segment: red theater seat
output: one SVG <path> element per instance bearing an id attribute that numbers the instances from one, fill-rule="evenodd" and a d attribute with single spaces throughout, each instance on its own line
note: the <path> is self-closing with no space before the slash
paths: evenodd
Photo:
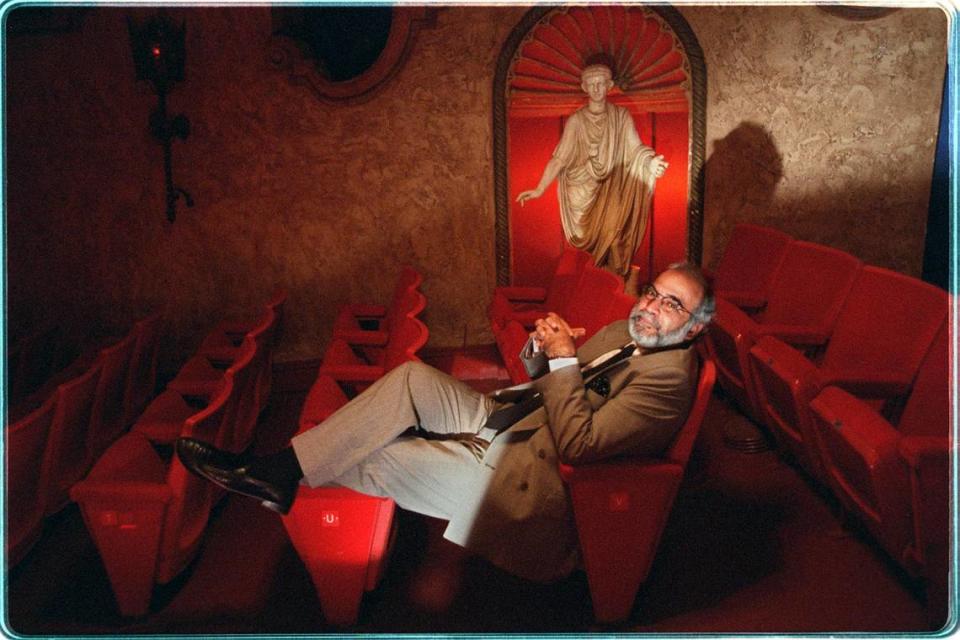
<path id="1" fill-rule="evenodd" d="M 717 372 L 711 360 L 705 360 L 701 365 L 695 399 L 687 419 L 671 447 L 662 459 L 628 458 L 575 466 L 560 464 L 560 473 L 569 486 L 584 565 L 586 571 L 596 618 L 603 623 L 623 620 L 629 615 L 640 584 L 647 576 L 706 411 Z"/>
<path id="2" fill-rule="evenodd" d="M 921 366 L 899 422 L 894 425 L 861 400 L 837 387 L 826 387 L 811 403 L 814 431 L 826 471 L 827 482 L 845 508 L 858 517 L 894 560 L 912 574 L 931 575 L 941 582 L 946 579 L 943 551 L 948 547 L 949 480 L 950 384 L 948 328 L 945 322 Z M 932 566 L 927 562 L 931 554 L 937 559 Z"/>
<path id="3" fill-rule="evenodd" d="M 243 340 L 235 347 L 231 347 L 229 359 L 216 359 L 199 352 L 188 360 L 167 385 L 166 389 L 187 396 L 208 396 L 218 387 L 226 369 L 232 364 L 239 355 Z M 245 336 L 252 339 L 257 349 L 265 353 L 257 356 L 257 364 L 263 366 L 258 370 L 257 377 L 266 376 L 258 385 L 267 385 L 267 389 L 259 389 L 258 394 L 265 402 L 269 392 L 270 374 L 265 371 L 268 365 L 272 366 L 272 359 L 268 354 L 272 352 L 273 337 L 276 326 L 276 315 L 268 307 L 257 323 Z"/>
<path id="4" fill-rule="evenodd" d="M 154 583 L 165 584 L 180 574 L 194 556 L 203 538 L 213 501 L 215 486 L 187 471 L 175 456 L 168 462 L 164 461 L 151 444 L 141 433 L 130 432 L 113 444 L 97 462 L 87 478 L 72 488 L 71 496 L 79 505 L 87 528 L 97 547 L 111 583 L 120 613 L 125 616 L 138 616 L 147 613 Z M 208 406 L 183 422 L 182 435 L 221 445 L 223 417 L 233 388 L 227 380 Z"/>
<path id="5" fill-rule="evenodd" d="M 718 380 L 725 393 L 735 401 L 753 420 L 762 421 L 748 361 L 749 351 L 761 336 L 771 335 L 812 355 L 826 345 L 843 302 L 861 266 L 861 262 L 849 254 L 823 245 L 794 240 L 788 244 L 782 259 L 773 276 L 768 292 L 766 305 L 752 317 L 722 297 L 717 300 L 717 314 L 705 341 L 718 366 Z"/>
<path id="6" fill-rule="evenodd" d="M 43 385 L 51 374 L 55 373 L 56 351 L 61 333 L 55 324 L 44 324 L 12 343 L 6 364 L 8 377 L 9 401 L 14 405 Z"/>
<path id="7" fill-rule="evenodd" d="M 127 377 L 127 388 L 125 394 L 126 405 L 124 421 L 128 424 L 132 423 L 155 395 L 158 357 L 162 326 L 162 315 L 154 314 L 137 322 L 132 331 L 136 337 Z"/>
<path id="8" fill-rule="evenodd" d="M 180 435 L 185 421 L 206 406 L 213 394 L 219 390 L 225 380 L 229 380 L 233 391 L 226 410 L 225 427 L 228 431 L 221 437 L 226 449 L 236 452 L 244 451 L 251 441 L 259 409 L 256 386 L 259 351 L 255 342 L 249 337 L 242 343 L 237 360 L 215 382 L 205 384 L 194 393 L 182 394 L 169 388 L 156 397 L 137 420 L 132 429 L 153 443 L 170 444 Z"/>
<path id="9" fill-rule="evenodd" d="M 69 503 L 69 489 L 86 475 L 93 461 L 86 446 L 96 391 L 101 371 L 100 364 L 96 363 L 81 375 L 60 385 L 55 392 L 56 406 L 45 453 L 46 458 L 45 473 L 49 476 L 46 482 L 47 494 L 44 502 L 47 516 L 57 512 Z"/>
<path id="10" fill-rule="evenodd" d="M 410 360 L 419 360 L 416 353 L 426 343 L 429 334 L 426 325 L 408 314 L 402 317 L 397 325 L 391 328 L 389 342 L 382 348 L 364 347 L 364 356 L 357 355 L 344 340 L 332 340 L 325 353 L 318 373 L 330 377 L 358 392 L 400 364 Z"/>
<path id="11" fill-rule="evenodd" d="M 362 594 L 376 586 L 382 574 L 388 554 L 395 508 L 394 500 L 364 495 L 343 487 L 327 487 L 309 488 L 301 485 L 290 513 L 283 517 L 283 523 L 294 547 L 304 563 L 313 581 L 325 619 L 332 624 L 345 627 L 356 622 Z M 347 397 L 332 378 L 320 374 L 308 394 L 300 419 L 299 434 L 322 421 L 348 401 Z"/>
<path id="12" fill-rule="evenodd" d="M 590 261 L 590 254 L 571 247 L 566 247 L 560 257 L 555 271 L 547 287 L 513 286 L 497 287 L 488 313 L 495 335 L 510 322 L 518 322 L 524 327 L 532 327 L 533 323 L 550 311 L 558 313 L 567 308 L 567 301 L 576 287 L 584 268 Z"/>
<path id="13" fill-rule="evenodd" d="M 24 557 L 41 535 L 45 513 L 44 499 L 47 493 L 44 483 L 48 477 L 43 468 L 44 453 L 55 409 L 56 397 L 50 397 L 45 403 L 22 419 L 7 427 L 6 440 L 7 493 L 6 515 L 6 553 L 9 567 L 15 566 Z"/>
<path id="14" fill-rule="evenodd" d="M 416 270 L 409 266 L 403 266 L 396 283 L 391 303 L 387 306 L 381 305 L 357 303 L 345 305 L 340 308 L 334 324 L 333 338 L 342 340 L 353 346 L 367 345 L 372 346 L 385 346 L 388 340 L 390 327 L 405 315 L 418 316 L 426 306 L 426 298 L 417 294 L 423 278 Z"/>
<path id="15" fill-rule="evenodd" d="M 776 338 L 764 335 L 750 351 L 750 366 L 755 375 L 758 404 L 766 423 L 783 447 L 794 454 L 800 463 L 817 478 L 826 480 L 814 437 L 809 404 L 826 385 L 838 386 L 876 407 L 893 411 L 907 394 L 921 362 L 946 316 L 947 297 L 944 291 L 913 278 L 874 266 L 865 266 L 861 270 L 844 303 L 821 361 L 817 364 Z"/>
<path id="16" fill-rule="evenodd" d="M 742 222 L 734 228 L 713 277 L 713 288 L 716 295 L 748 311 L 756 310 L 763 307 L 771 278 L 778 265 L 787 245 L 792 239 L 788 234 L 771 228 Z"/>
<path id="17" fill-rule="evenodd" d="M 203 340 L 196 354 L 205 356 L 211 361 L 225 369 L 237 356 L 237 351 L 247 334 L 255 330 L 263 321 L 266 314 L 262 314 L 255 319 L 239 321 L 226 320 L 218 324 Z M 271 347 L 275 346 L 282 329 L 284 310 L 288 295 L 285 290 L 278 289 L 264 307 L 275 315 L 275 327 L 273 331 Z"/>
<path id="18" fill-rule="evenodd" d="M 567 306 L 556 311 L 574 328 L 583 328 L 587 333 L 577 342 L 581 344 L 604 326 L 615 320 L 626 318 L 635 300 L 623 292 L 623 282 L 615 274 L 588 264 L 583 266 L 581 275 L 575 287 L 569 294 L 566 301 Z M 530 330 L 515 320 L 510 320 L 495 333 L 496 342 L 507 371 L 515 384 L 526 382 L 529 378 L 518 355 L 528 339 Z"/>
<path id="19" fill-rule="evenodd" d="M 91 460 L 95 459 L 130 426 L 126 421 L 126 404 L 127 376 L 131 358 L 137 335 L 131 332 L 117 343 L 102 349 L 96 360 L 99 364 L 101 371 L 95 393 L 90 425 L 87 435 L 87 446 Z"/>

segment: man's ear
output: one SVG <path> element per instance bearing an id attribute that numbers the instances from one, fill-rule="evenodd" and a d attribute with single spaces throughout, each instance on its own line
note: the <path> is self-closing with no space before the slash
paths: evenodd
<path id="1" fill-rule="evenodd" d="M 702 333 L 705 328 L 705 323 L 695 323 L 689 330 L 686 335 L 685 341 L 689 341 L 692 340 Z"/>

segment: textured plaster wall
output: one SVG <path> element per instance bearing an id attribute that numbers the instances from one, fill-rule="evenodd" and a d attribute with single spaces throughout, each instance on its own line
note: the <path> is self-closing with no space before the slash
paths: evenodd
<path id="1" fill-rule="evenodd" d="M 187 20 L 188 79 L 170 95 L 170 110 L 187 114 L 193 126 L 189 140 L 174 142 L 174 180 L 196 198 L 192 210 L 180 204 L 174 225 L 165 221 L 161 148 L 147 134 L 147 119 L 157 100 L 145 83 L 134 83 L 124 16 L 151 13 L 150 9 L 94 8 L 76 33 L 8 38 L 6 75 L 8 326 L 13 336 L 46 317 L 69 316 L 75 323 L 121 330 L 153 308 L 168 309 L 167 364 L 185 356 L 214 321 L 258 307 L 278 284 L 291 292 L 280 361 L 318 357 L 325 346 L 337 305 L 348 300 L 387 301 L 398 264 L 411 263 L 423 272 L 432 346 L 490 341 L 484 312 L 495 282 L 491 139 L 491 84 L 498 52 L 526 7 L 437 7 L 434 25 L 420 30 L 407 63 L 374 100 L 356 106 L 322 104 L 306 87 L 294 86 L 267 61 L 268 7 L 171 9 Z M 735 221 L 750 220 L 777 226 L 795 235 L 848 249 L 864 260 L 913 274 L 919 272 L 945 52 L 946 20 L 937 10 L 902 10 L 874 22 L 847 22 L 810 7 L 680 7 L 705 51 L 708 71 L 707 181 L 704 262 L 713 264 Z"/>
<path id="2" fill-rule="evenodd" d="M 704 237 L 704 264 L 715 265 L 735 223 L 749 221 L 777 227 L 802 239 L 828 244 L 848 251 L 867 262 L 919 277 L 920 272 L 946 56 L 947 16 L 939 9 L 904 8 L 878 19 L 860 22 L 841 19 L 814 7 L 719 7 L 681 7 L 704 51 L 708 70 L 707 162 Z"/>
<path id="3" fill-rule="evenodd" d="M 501 43 L 524 10 L 450 7 L 437 10 L 435 24 L 419 31 L 407 64 L 373 101 L 353 106 L 324 105 L 306 87 L 294 86 L 266 60 L 270 21 L 268 8 L 190 8 L 169 12 L 187 20 L 187 80 L 169 95 L 170 111 L 186 113 L 193 125 L 188 141 L 173 143 L 175 182 L 192 193 L 197 203 L 191 210 L 180 204 L 175 224 L 165 222 L 161 148 L 147 135 L 147 119 L 157 100 L 145 83 L 134 83 L 124 17 L 130 10 L 96 8 L 86 15 L 80 32 L 58 36 L 28 36 L 11 39 L 8 69 L 10 170 L 9 241 L 11 333 L 52 313 L 77 313 L 87 321 L 122 328 L 154 306 L 168 307 L 175 355 L 181 358 L 218 318 L 258 307 L 278 284 L 290 290 L 287 325 L 279 360 L 318 357 L 327 341 L 337 305 L 349 301 L 388 301 L 399 264 L 411 263 L 423 272 L 431 344 L 443 346 L 490 340 L 484 311 L 495 282 L 491 142 L 491 81 Z"/>

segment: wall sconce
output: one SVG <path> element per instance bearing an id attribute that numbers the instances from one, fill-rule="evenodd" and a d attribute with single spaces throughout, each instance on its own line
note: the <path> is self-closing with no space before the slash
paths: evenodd
<path id="1" fill-rule="evenodd" d="M 150 114 L 149 127 L 152 135 L 163 145 L 166 192 L 167 218 L 172 223 L 176 216 L 176 202 L 182 195 L 188 207 L 192 207 L 194 203 L 188 192 L 174 185 L 172 173 L 172 161 L 171 144 L 174 137 L 186 140 L 190 130 L 189 121 L 185 115 L 179 114 L 171 118 L 167 114 L 166 97 L 174 84 L 184 79 L 185 54 L 185 22 L 176 25 L 165 13 L 161 12 L 143 23 L 138 23 L 128 17 L 128 27 L 137 80 L 146 80 L 152 83 L 159 100 L 158 107 Z"/>

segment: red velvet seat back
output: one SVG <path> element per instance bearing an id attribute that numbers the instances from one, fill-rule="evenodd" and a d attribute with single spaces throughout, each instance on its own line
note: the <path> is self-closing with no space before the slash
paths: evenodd
<path id="1" fill-rule="evenodd" d="M 156 578 L 159 583 L 167 583 L 181 572 L 192 557 L 202 539 L 213 503 L 215 487 L 206 480 L 188 472 L 175 455 L 171 460 L 167 476 L 167 484 L 173 495 L 168 505 L 163 524 Z M 208 406 L 185 421 L 181 435 L 212 443 L 222 443 L 224 432 L 230 427 L 224 425 L 226 412 L 235 389 L 230 381 L 225 381 Z"/>
<path id="2" fill-rule="evenodd" d="M 241 346 L 237 359 L 225 372 L 224 377 L 230 381 L 233 391 L 226 410 L 224 422 L 225 428 L 229 433 L 224 435 L 223 442 L 228 450 L 239 453 L 246 450 L 253 441 L 256 423 L 260 412 L 258 392 L 258 375 L 265 362 L 265 345 L 260 345 L 248 334 Z M 260 333 L 262 341 L 266 334 Z"/>
<path id="3" fill-rule="evenodd" d="M 897 428 L 901 435 L 946 437 L 949 433 L 950 425 L 950 389 L 951 381 L 949 363 L 949 322 L 944 322 L 921 365 L 908 401 L 900 418 Z"/>
<path id="4" fill-rule="evenodd" d="M 51 396 L 40 407 L 7 428 L 6 439 L 7 490 L 6 519 L 7 532 L 6 549 L 10 566 L 18 563 L 36 540 L 41 532 L 45 511 L 44 498 L 46 493 L 44 483 L 47 476 L 42 472 L 45 448 L 54 413 L 56 398 Z"/>
<path id="5" fill-rule="evenodd" d="M 154 314 L 137 322 L 132 332 L 136 336 L 127 376 L 125 419 L 126 423 L 132 423 L 154 395 L 156 388 L 156 376 L 163 317 L 159 314 Z"/>
<path id="6" fill-rule="evenodd" d="M 699 371 L 691 372 L 698 381 L 693 402 L 684 425 L 664 457 L 685 467 L 688 461 L 703 422 L 716 379 L 716 366 L 712 360 L 707 359 L 700 362 L 698 358 L 693 358 L 692 367 L 699 367 Z"/>
<path id="7" fill-rule="evenodd" d="M 566 247 L 560 257 L 551 281 L 548 285 L 543 307 L 548 310 L 557 310 L 566 308 L 567 301 L 573 292 L 585 266 L 590 263 L 590 255 L 586 252 L 570 247 Z"/>
<path id="8" fill-rule="evenodd" d="M 274 323 L 275 325 L 272 334 L 272 342 L 271 347 L 275 347 L 278 342 L 284 326 L 285 312 L 285 307 L 288 297 L 287 291 L 283 289 L 278 289 L 267 303 L 266 307 L 273 312 L 275 318 Z"/>
<path id="9" fill-rule="evenodd" d="M 19 339 L 12 345 L 10 359 L 6 365 L 9 378 L 9 398 L 14 403 L 42 386 L 49 376 L 53 373 L 56 360 L 55 354 L 60 338 L 60 332 L 57 326 L 52 324 L 44 324 Z"/>
<path id="10" fill-rule="evenodd" d="M 722 296 L 725 291 L 740 291 L 763 297 L 768 288 L 768 284 L 780 260 L 787 245 L 793 238 L 782 232 L 765 226 L 743 223 L 734 228 L 717 267 L 713 285 L 715 292 Z"/>
<path id="11" fill-rule="evenodd" d="M 913 376 L 946 316 L 947 298 L 945 291 L 914 278 L 874 266 L 865 266 L 861 271 L 842 308 L 821 365 L 826 368 L 872 372 L 894 371 Z"/>
<path id="12" fill-rule="evenodd" d="M 255 377 L 255 411 L 258 416 L 268 402 L 272 385 L 273 349 L 276 342 L 275 335 L 280 330 L 279 317 L 273 312 L 271 308 L 267 308 L 257 325 L 249 332 L 245 338 L 251 338 L 255 345 L 254 361 L 252 365 Z"/>
<path id="13" fill-rule="evenodd" d="M 96 390 L 101 370 L 100 363 L 96 363 L 81 375 L 60 385 L 56 392 L 56 406 L 46 452 L 49 477 L 46 509 L 48 514 L 53 514 L 68 503 L 68 492 L 71 486 L 84 477 L 93 461 L 86 446 Z"/>
<path id="14" fill-rule="evenodd" d="M 623 282 L 619 277 L 606 270 L 587 264 L 571 296 L 567 299 L 564 311 L 560 314 L 572 328 L 583 328 L 587 331 L 582 340 L 587 340 L 602 327 L 606 325 L 607 312 L 614 300 L 615 296 L 623 291 Z"/>
<path id="15" fill-rule="evenodd" d="M 406 315 L 401 320 L 399 326 L 392 328 L 389 341 L 384 350 L 382 365 L 385 373 L 404 362 L 419 359 L 416 355 L 417 351 L 425 345 L 429 336 L 428 328 L 418 319 Z"/>
<path id="16" fill-rule="evenodd" d="M 623 292 L 618 291 L 614 293 L 607 308 L 600 319 L 601 327 L 616 321 L 628 319 L 631 311 L 637 302 L 637 298 Z"/>
<path id="17" fill-rule="evenodd" d="M 125 397 L 127 386 L 127 373 L 136 337 L 132 332 L 117 343 L 101 350 L 99 357 L 101 372 L 96 391 L 87 443 L 91 455 L 94 459 L 112 442 L 121 435 L 127 426 L 125 422 Z"/>
<path id="18" fill-rule="evenodd" d="M 861 262 L 850 254 L 824 245 L 795 240 L 787 245 L 781 262 L 773 275 L 767 291 L 767 305 L 756 315 L 756 320 L 762 324 L 781 324 L 831 327 L 835 321 L 845 298 L 849 292 L 861 266 Z"/>

